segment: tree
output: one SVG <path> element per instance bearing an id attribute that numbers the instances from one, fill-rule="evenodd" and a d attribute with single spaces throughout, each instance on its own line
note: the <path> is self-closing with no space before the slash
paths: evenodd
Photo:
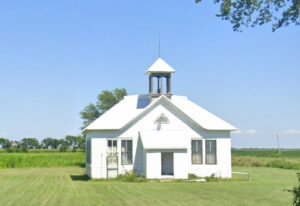
<path id="1" fill-rule="evenodd" d="M 57 149 L 60 144 L 61 144 L 61 140 L 49 137 L 44 139 L 43 139 L 41 143 L 43 148 L 48 149 L 50 147 L 52 149 Z"/>
<path id="2" fill-rule="evenodd" d="M 77 136 L 67 135 L 65 138 L 65 140 L 69 148 L 71 148 L 71 147 L 76 149 L 81 148 L 79 149 L 84 149 L 84 137 L 79 135 Z"/>
<path id="3" fill-rule="evenodd" d="M 0 145 L 2 149 L 8 148 L 12 145 L 11 144 L 9 140 L 4 138 L 0 138 Z"/>
<path id="4" fill-rule="evenodd" d="M 60 146 L 58 145 L 61 145 L 61 140 L 53 138 L 52 140 L 51 147 L 52 149 L 56 149 Z"/>
<path id="5" fill-rule="evenodd" d="M 37 139 L 35 138 L 23 138 L 21 141 L 21 143 L 22 145 L 28 147 L 26 148 L 34 149 L 38 147 L 39 145 L 39 143 Z"/>
<path id="6" fill-rule="evenodd" d="M 300 172 L 297 172 L 297 176 L 299 184 L 298 186 L 293 187 L 293 189 L 291 190 L 287 190 L 287 191 L 292 193 L 294 195 L 293 204 L 295 206 L 300 206 Z"/>
<path id="7" fill-rule="evenodd" d="M 48 138 L 43 139 L 41 143 L 42 147 L 42 148 L 47 149 L 50 147 L 51 147 L 52 143 L 52 138 L 48 137 Z"/>
<path id="8" fill-rule="evenodd" d="M 65 139 L 67 143 L 68 147 L 73 147 L 77 145 L 76 139 L 77 141 L 76 136 L 68 135 L 65 137 Z"/>
<path id="9" fill-rule="evenodd" d="M 243 0 L 214 0 L 214 3 L 218 3 L 220 6 L 220 13 L 215 16 L 219 17 L 223 20 L 226 20 L 233 24 L 233 31 L 241 31 L 241 27 L 244 26 L 248 27 L 249 26 L 253 27 L 257 25 L 262 25 L 266 23 L 272 22 L 272 29 L 273 31 L 287 25 L 291 24 L 300 25 L 300 0 Z M 197 4 L 203 0 L 195 0 Z"/>
<path id="10" fill-rule="evenodd" d="M 10 147 L 19 148 L 23 145 L 18 141 L 14 140 L 13 140 L 11 141 L 10 142 Z"/>
<path id="11" fill-rule="evenodd" d="M 85 136 L 79 136 L 81 135 L 77 136 L 77 148 L 82 149 L 84 150 L 85 148 Z"/>
<path id="12" fill-rule="evenodd" d="M 123 97 L 127 95 L 126 89 L 123 88 L 119 89 L 117 88 L 112 91 L 106 90 L 102 91 L 98 96 L 98 100 L 95 105 L 91 103 L 83 109 L 80 113 L 80 115 L 83 120 L 83 125 L 82 129 L 86 127 L 92 122 L 104 113 L 121 100 L 123 99 Z"/>

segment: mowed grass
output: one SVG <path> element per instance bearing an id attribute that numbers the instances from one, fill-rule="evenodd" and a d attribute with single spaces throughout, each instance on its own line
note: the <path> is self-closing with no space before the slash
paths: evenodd
<path id="1" fill-rule="evenodd" d="M 36 153 L 0 153 L 0 168 L 13 168 L 36 167 L 57 167 L 80 166 L 84 166 L 85 162 L 85 154 L 82 152 L 73 152 L 75 153 L 69 152 L 64 153 L 54 152 L 40 152 Z"/>
<path id="2" fill-rule="evenodd" d="M 95 205 L 137 205 L 141 206 L 148 205 L 187 205 L 187 206 L 200 205 L 291 205 L 292 197 L 290 193 L 283 191 L 297 185 L 296 176 L 297 171 L 273 168 L 260 168 L 234 167 L 233 170 L 238 171 L 250 172 L 250 181 L 200 182 L 153 182 L 131 183 L 112 181 L 104 181 L 86 180 L 84 173 L 84 169 L 79 167 L 67 167 L 65 168 L 38 168 L 4 169 L 0 170 L 0 205 L 10 206 L 15 205 L 30 206 L 41 205 L 60 205 L 69 206 L 86 205 L 90 206 Z"/>

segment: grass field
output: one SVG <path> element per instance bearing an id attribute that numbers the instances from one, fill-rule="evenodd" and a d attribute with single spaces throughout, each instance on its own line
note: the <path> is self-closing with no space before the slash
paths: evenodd
<path id="1" fill-rule="evenodd" d="M 0 153 L 0 168 L 13 168 L 36 167 L 57 167 L 80 166 L 84 166 L 85 162 L 85 157 L 84 153 L 80 152 L 73 152 L 75 153 L 69 152 L 64 153 L 54 152 L 36 152 L 30 153 L 32 152 L 28 153 Z"/>
<path id="2" fill-rule="evenodd" d="M 70 151 L 61 153 L 57 150 L 29 150 L 28 153 L 10 153 L 4 152 L 7 150 L 0 150 L 0 168 L 14 168 L 37 167 L 59 167 L 80 166 L 84 166 L 85 156 L 84 152 L 72 152 Z M 289 169 L 300 170 L 300 150 L 282 150 L 280 157 L 277 151 L 273 149 L 232 149 L 232 163 L 234 166 L 261 167 L 267 167 L 282 168 Z"/>
<path id="3" fill-rule="evenodd" d="M 232 156 L 242 156 L 261 157 L 270 157 L 274 158 L 275 157 L 279 157 L 278 150 L 276 149 L 232 149 Z M 300 158 L 300 149 L 283 149 L 282 151 L 281 149 L 280 157 L 287 158 Z"/>
<path id="4" fill-rule="evenodd" d="M 259 167 L 267 167 L 280 168 L 289 169 L 300 170 L 300 151 L 299 149 L 289 150 L 288 149 L 282 150 L 280 155 L 279 155 L 277 150 L 271 149 L 233 149 L 232 152 L 232 164 L 236 166 Z"/>
<path id="5" fill-rule="evenodd" d="M 38 205 L 60 205 L 69 206 L 86 205 L 90 206 L 95 205 L 137 205 L 141 206 L 146 205 L 240 205 L 291 205 L 292 197 L 290 193 L 283 191 L 297 184 L 295 170 L 289 170 L 273 168 L 260 168 L 234 167 L 234 171 L 244 171 L 250 173 L 250 181 L 206 182 L 166 182 L 160 183 L 156 182 L 134 183 L 100 181 L 90 180 L 86 181 L 84 174 L 84 169 L 79 167 L 66 167 L 64 168 L 40 168 L 4 169 L 0 170 L 0 205 L 7 206 L 20 205 L 25 206 L 29 205 L 33 206 Z"/>

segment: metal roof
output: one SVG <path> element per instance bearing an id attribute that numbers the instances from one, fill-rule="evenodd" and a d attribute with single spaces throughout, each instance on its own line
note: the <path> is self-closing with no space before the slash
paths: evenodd
<path id="1" fill-rule="evenodd" d="M 164 60 L 159 57 L 149 68 L 145 73 L 145 74 L 156 73 L 174 73 L 175 71 L 171 66 L 167 64 Z"/>

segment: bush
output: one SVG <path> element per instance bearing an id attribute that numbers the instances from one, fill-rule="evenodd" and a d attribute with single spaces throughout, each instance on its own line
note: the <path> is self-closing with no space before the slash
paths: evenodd
<path id="1" fill-rule="evenodd" d="M 74 146 L 73 145 L 72 152 L 76 152 L 77 150 L 78 149 Z"/>
<path id="2" fill-rule="evenodd" d="M 29 152 L 28 151 L 28 148 L 26 146 L 22 146 L 20 149 L 20 152 L 25 153 Z"/>
<path id="3" fill-rule="evenodd" d="M 28 148 L 26 146 L 22 146 L 21 148 L 10 147 L 6 149 L 6 152 L 9 153 L 27 153 L 28 152 Z"/>
<path id="4" fill-rule="evenodd" d="M 287 190 L 287 191 L 292 193 L 294 197 L 293 200 L 293 205 L 296 206 L 300 206 L 300 172 L 297 172 L 297 176 L 299 184 L 298 186 L 293 187 L 293 189 L 291 190 Z"/>
<path id="5" fill-rule="evenodd" d="M 65 145 L 61 145 L 59 149 L 60 152 L 66 152 L 67 150 L 67 146 Z"/>
<path id="6" fill-rule="evenodd" d="M 142 182 L 146 180 L 142 177 L 137 176 L 137 173 L 133 170 L 129 171 L 127 171 L 123 174 L 118 175 L 116 179 L 126 182 Z"/>
<path id="7" fill-rule="evenodd" d="M 188 175 L 188 179 L 191 180 L 198 179 L 198 176 L 192 173 L 189 173 Z"/>
<path id="8" fill-rule="evenodd" d="M 6 149 L 6 152 L 9 153 L 13 153 L 15 149 L 15 148 L 10 147 Z"/>
<path id="9" fill-rule="evenodd" d="M 215 181 L 213 182 L 219 181 L 219 178 L 215 177 L 215 176 L 214 172 L 213 174 L 210 174 L 212 175 L 204 178 L 206 181 Z"/>

